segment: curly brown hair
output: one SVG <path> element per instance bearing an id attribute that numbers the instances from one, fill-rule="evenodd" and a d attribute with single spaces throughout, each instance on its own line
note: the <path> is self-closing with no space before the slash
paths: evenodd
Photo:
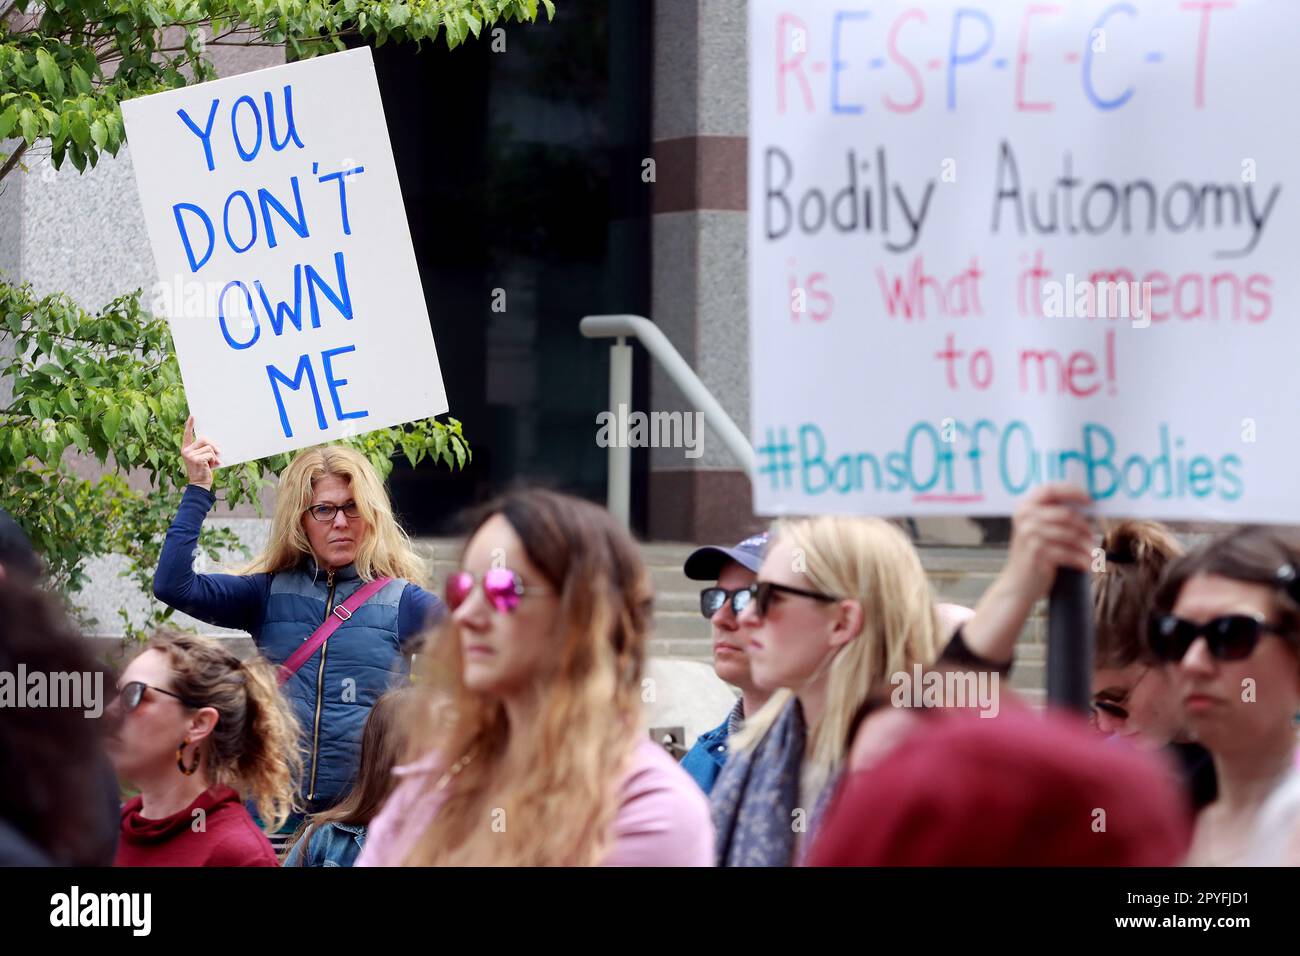
<path id="1" fill-rule="evenodd" d="M 215 784 L 230 786 L 256 801 L 259 814 L 271 833 L 279 829 L 294 809 L 294 792 L 302 767 L 298 724 L 289 703 L 279 691 L 275 667 L 259 656 L 242 661 L 214 639 L 191 634 L 165 631 L 152 635 L 147 647 L 165 653 L 170 661 L 176 693 L 197 707 L 214 707 L 219 721 L 202 745 L 204 767 Z"/>

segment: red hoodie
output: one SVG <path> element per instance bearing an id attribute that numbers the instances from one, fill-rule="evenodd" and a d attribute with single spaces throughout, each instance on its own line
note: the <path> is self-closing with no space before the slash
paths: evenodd
<path id="1" fill-rule="evenodd" d="M 121 836 L 114 862 L 114 866 L 203 867 L 277 866 L 278 862 L 270 842 L 241 803 L 236 791 L 228 787 L 213 787 L 203 793 L 183 811 L 160 819 L 148 819 L 141 815 L 141 797 L 134 797 L 123 806 L 121 816 Z M 196 831 L 196 822 L 199 818 L 204 821 L 202 829 Z M 204 814 L 195 817 L 195 809 L 201 809 Z"/>

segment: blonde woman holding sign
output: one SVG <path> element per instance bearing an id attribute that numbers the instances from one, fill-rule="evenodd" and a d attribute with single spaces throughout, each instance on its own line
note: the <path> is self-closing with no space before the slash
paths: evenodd
<path id="1" fill-rule="evenodd" d="M 212 492 L 213 468 L 220 465 L 220 449 L 205 437 L 195 437 L 192 416 L 187 423 L 182 453 L 190 482 L 167 534 L 154 580 L 154 594 L 168 606 L 211 624 L 248 632 L 264 655 L 280 668 L 280 679 L 302 729 L 303 774 L 298 795 L 303 809 L 312 813 L 330 808 L 351 788 L 357 771 L 363 726 L 372 705 L 408 670 L 404 654 L 414 648 L 415 639 L 443 613 L 442 601 L 419 585 L 425 576 L 423 563 L 396 521 L 381 479 L 364 455 L 344 446 L 322 446 L 301 451 L 281 475 L 269 539 L 263 554 L 246 567 L 230 574 L 199 574 L 191 567 L 203 520 L 217 499 Z M 294 816 L 288 824 L 296 828 L 302 818 Z"/>

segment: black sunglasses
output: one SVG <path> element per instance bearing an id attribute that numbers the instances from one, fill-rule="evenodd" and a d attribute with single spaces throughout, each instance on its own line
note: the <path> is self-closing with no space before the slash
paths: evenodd
<path id="1" fill-rule="evenodd" d="M 749 604 L 753 594 L 749 587 L 728 590 L 720 587 L 710 587 L 700 591 L 700 609 L 703 616 L 707 619 L 711 619 L 725 604 L 730 603 L 734 615 L 739 616 Z"/>
<path id="2" fill-rule="evenodd" d="M 1172 615 L 1157 616 L 1152 620 L 1149 631 L 1149 645 L 1156 658 L 1171 663 L 1179 663 L 1197 638 L 1204 637 L 1214 658 L 1221 661 L 1241 660 L 1250 656 L 1265 632 L 1285 636 L 1285 632 L 1257 616 L 1239 614 L 1220 616 L 1200 625 Z"/>
<path id="3" fill-rule="evenodd" d="M 350 501 L 341 506 L 333 504 L 317 504 L 305 509 L 315 519 L 322 522 L 332 522 L 340 509 L 348 519 L 354 519 L 360 516 L 359 507 L 355 501 Z"/>
<path id="4" fill-rule="evenodd" d="M 769 581 L 757 581 L 748 589 L 752 596 L 750 600 L 756 610 L 758 619 L 762 620 L 767 614 L 774 596 L 777 592 L 797 596 L 806 597 L 826 603 L 837 602 L 839 598 L 819 592 L 797 588 Z"/>
<path id="5" fill-rule="evenodd" d="M 176 693 L 152 686 L 140 681 L 132 681 L 122 686 L 118 692 L 124 713 L 129 713 L 135 710 L 141 702 L 146 689 L 172 697 L 191 707 L 197 707 L 201 706 Z"/>

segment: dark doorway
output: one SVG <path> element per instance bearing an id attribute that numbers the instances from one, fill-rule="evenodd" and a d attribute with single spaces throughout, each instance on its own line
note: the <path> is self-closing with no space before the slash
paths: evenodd
<path id="1" fill-rule="evenodd" d="M 596 446 L 596 415 L 608 405 L 608 341 L 584 340 L 577 331 L 582 314 L 650 312 L 650 186 L 641 181 L 642 160 L 650 155 L 652 5 L 615 1 L 558 7 L 555 21 L 506 25 L 498 37 L 488 30 L 451 52 L 443 45 L 387 44 L 373 51 L 402 191 L 450 405 L 474 451 L 473 462 L 458 473 L 428 462 L 413 470 L 400 458 L 390 479 L 395 508 L 412 534 L 452 533 L 458 512 L 518 483 L 541 484 L 604 503 L 607 451 Z M 644 462 L 634 453 L 634 525 L 644 528 Z M 644 406 L 648 377 L 643 356 L 635 373 L 638 408 Z"/>

